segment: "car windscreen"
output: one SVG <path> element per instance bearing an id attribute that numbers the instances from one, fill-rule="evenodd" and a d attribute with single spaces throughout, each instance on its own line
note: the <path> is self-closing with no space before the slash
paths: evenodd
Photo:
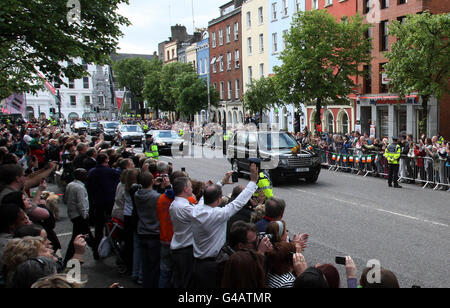
<path id="1" fill-rule="evenodd" d="M 76 122 L 74 125 L 74 127 L 79 128 L 84 127 L 88 127 L 88 124 L 85 122 Z"/>
<path id="2" fill-rule="evenodd" d="M 117 129 L 119 125 L 118 123 L 106 123 L 104 126 L 105 128 L 110 129 Z"/>
<path id="3" fill-rule="evenodd" d="M 265 149 L 270 150 L 287 149 L 291 149 L 297 146 L 297 142 L 291 135 L 284 133 L 260 133 L 258 136 L 259 147 Z M 251 133 L 249 137 L 249 142 L 252 142 Z"/>
<path id="4" fill-rule="evenodd" d="M 97 128 L 98 127 L 98 123 L 91 123 L 90 122 L 89 127 L 93 128 Z"/>
<path id="5" fill-rule="evenodd" d="M 124 132 L 132 133 L 136 132 L 141 133 L 142 131 L 142 129 L 138 126 L 123 126 L 122 128 L 121 126 L 121 131 Z"/>
<path id="6" fill-rule="evenodd" d="M 161 131 L 163 132 L 159 132 L 157 136 L 159 138 L 178 138 L 178 136 L 175 132 L 167 131 Z"/>

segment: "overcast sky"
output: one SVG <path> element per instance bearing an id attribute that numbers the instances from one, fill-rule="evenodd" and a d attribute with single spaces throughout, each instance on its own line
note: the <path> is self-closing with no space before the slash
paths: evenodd
<path id="1" fill-rule="evenodd" d="M 158 52 L 158 43 L 166 40 L 171 36 L 170 29 L 170 25 L 180 24 L 186 26 L 189 35 L 193 33 L 192 1 L 194 5 L 194 13 L 195 27 L 200 28 L 207 27 L 210 20 L 219 17 L 219 6 L 229 2 L 229 0 L 147 0 L 130 0 L 130 5 L 121 5 L 119 13 L 129 19 L 132 25 L 122 29 L 124 36 L 120 39 L 119 46 L 119 53 L 153 54 L 154 51 Z"/>

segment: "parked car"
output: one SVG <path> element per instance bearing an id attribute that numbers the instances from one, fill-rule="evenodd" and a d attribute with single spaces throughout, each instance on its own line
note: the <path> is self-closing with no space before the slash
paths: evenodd
<path id="1" fill-rule="evenodd" d="M 146 135 L 152 135 L 154 143 L 158 145 L 159 154 L 164 153 L 168 154 L 172 153 L 172 149 L 178 152 L 177 154 L 181 152 L 187 153 L 186 152 L 188 148 L 188 143 L 181 137 L 179 135 L 176 131 L 166 130 L 149 130 Z"/>
<path id="2" fill-rule="evenodd" d="M 120 122 L 108 121 L 103 121 L 99 122 L 99 130 L 100 134 L 103 134 L 105 142 L 106 141 L 113 141 L 117 134 L 120 124 Z"/>
<path id="3" fill-rule="evenodd" d="M 88 129 L 89 126 L 87 122 L 83 121 L 76 121 L 78 122 L 74 122 L 71 126 L 71 129 L 72 133 L 81 134 L 86 133 Z"/>
<path id="4" fill-rule="evenodd" d="M 119 125 L 118 132 L 120 135 L 119 139 L 122 140 L 126 140 L 128 145 L 129 144 L 137 144 L 141 146 L 144 139 L 145 139 L 145 135 L 142 129 L 139 125 Z"/>
<path id="5" fill-rule="evenodd" d="M 314 152 L 302 149 L 297 152 L 292 149 L 300 146 L 294 137 L 290 134 L 286 132 L 260 131 L 236 131 L 227 148 L 227 158 L 232 166 L 232 170 L 236 172 L 240 175 L 250 173 L 250 163 L 249 158 L 256 158 L 261 160 L 265 164 L 260 167 L 266 170 L 273 183 L 275 184 L 279 183 L 281 179 L 291 178 L 292 179 L 304 179 L 309 183 L 315 183 L 318 179 L 321 168 L 319 155 Z"/>
<path id="6" fill-rule="evenodd" d="M 87 133 L 92 136 L 98 136 L 100 133 L 99 123 L 97 122 L 90 122 L 88 126 Z"/>

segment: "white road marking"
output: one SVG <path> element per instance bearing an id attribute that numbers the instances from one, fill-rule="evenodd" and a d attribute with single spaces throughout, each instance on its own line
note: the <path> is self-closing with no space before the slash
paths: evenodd
<path id="1" fill-rule="evenodd" d="M 335 201 L 345 203 L 364 208 L 374 210 L 380 212 L 389 214 L 413 220 L 420 221 L 426 223 L 430 223 L 434 225 L 450 228 L 450 226 L 446 224 L 441 223 L 425 219 L 423 219 L 412 216 L 399 213 L 378 208 L 371 206 L 346 200 L 339 199 L 334 197 L 330 197 L 315 193 L 298 189 L 294 189 L 300 192 L 310 194 L 316 196 L 324 197 Z"/>

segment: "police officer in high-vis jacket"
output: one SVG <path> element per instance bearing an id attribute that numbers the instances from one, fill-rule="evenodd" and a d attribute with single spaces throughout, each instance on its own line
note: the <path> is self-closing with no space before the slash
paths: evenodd
<path id="1" fill-rule="evenodd" d="M 146 136 L 146 140 L 143 144 L 143 151 L 146 157 L 148 158 L 152 158 L 156 160 L 159 160 L 159 151 L 158 147 L 154 142 L 151 134 L 147 134 Z"/>
<path id="2" fill-rule="evenodd" d="M 265 195 L 266 199 L 270 199 L 274 196 L 273 191 L 273 186 L 269 176 L 268 175 L 264 170 L 261 170 L 261 164 L 262 160 L 258 158 L 249 158 L 249 162 L 251 163 L 255 163 L 260 171 L 259 172 L 259 176 L 257 184 L 258 188 L 258 189 L 254 195 L 256 197 L 258 197 L 261 192 Z"/>
<path id="3" fill-rule="evenodd" d="M 389 187 L 392 187 L 392 183 L 394 183 L 394 187 L 397 188 L 402 188 L 398 183 L 399 166 L 399 162 L 401 154 L 401 148 L 399 144 L 398 143 L 398 139 L 397 137 L 393 137 L 393 142 L 386 148 L 385 153 L 384 155 L 387 160 L 388 164 L 388 183 Z"/>

